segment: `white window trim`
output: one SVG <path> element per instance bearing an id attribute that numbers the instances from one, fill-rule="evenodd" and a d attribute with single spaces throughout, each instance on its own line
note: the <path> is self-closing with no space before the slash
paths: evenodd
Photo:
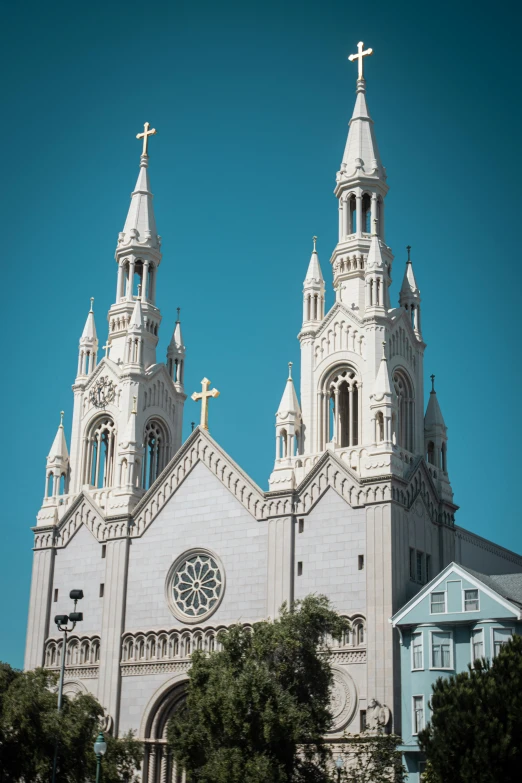
<path id="1" fill-rule="evenodd" d="M 462 588 L 462 613 L 469 614 L 480 611 L 480 589 L 475 587 L 471 588 Z M 478 608 L 471 610 L 466 610 L 466 591 L 476 590 L 478 595 Z"/>
<path id="2" fill-rule="evenodd" d="M 490 640 L 491 644 L 490 651 L 490 659 L 492 660 L 496 657 L 495 652 L 494 631 L 499 630 L 510 631 L 512 638 L 515 634 L 515 629 L 511 627 L 497 626 L 492 626 L 490 630 L 491 637 Z"/>
<path id="3" fill-rule="evenodd" d="M 430 615 L 433 616 L 437 616 L 443 614 L 447 614 L 447 590 L 434 590 L 429 593 Z M 432 612 L 432 604 L 431 597 L 435 593 L 442 593 L 444 596 L 444 612 Z"/>
<path id="4" fill-rule="evenodd" d="M 476 628 L 472 628 L 470 635 L 470 661 L 473 666 L 475 659 L 474 653 L 473 646 L 474 648 L 473 637 L 473 633 L 480 631 L 482 635 L 483 657 L 486 657 L 485 638 L 485 631 L 484 627 L 480 627 Z"/>
<path id="5" fill-rule="evenodd" d="M 441 671 L 454 671 L 454 651 L 453 630 L 432 630 L 429 632 L 430 636 L 430 647 L 429 651 L 430 661 L 430 670 Z M 439 666 L 435 667 L 433 664 L 433 634 L 438 634 L 440 633 L 449 634 L 450 638 L 450 667 L 445 667 Z"/>
<path id="6" fill-rule="evenodd" d="M 412 633 L 411 638 L 411 671 L 424 671 L 424 633 L 421 631 L 417 631 Z M 414 636 L 420 636 L 421 642 L 421 665 L 418 669 L 414 665 Z"/>
<path id="7" fill-rule="evenodd" d="M 412 736 L 418 736 L 418 732 L 415 731 L 415 708 L 414 706 L 416 697 L 422 699 L 423 722 L 423 726 L 421 730 L 425 728 L 426 724 L 425 701 L 424 694 L 412 694 L 411 709 L 411 722 Z"/>

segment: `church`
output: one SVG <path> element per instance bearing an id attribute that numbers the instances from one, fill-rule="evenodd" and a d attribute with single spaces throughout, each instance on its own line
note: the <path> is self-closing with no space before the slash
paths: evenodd
<path id="1" fill-rule="evenodd" d="M 487 574 L 522 572 L 522 557 L 457 526 L 451 479 L 451 448 L 432 376 L 428 407 L 424 410 L 424 343 L 421 298 L 408 250 L 398 303 L 389 301 L 394 257 L 386 242 L 386 199 L 389 187 L 367 102 L 363 59 L 373 52 L 361 43 L 352 59 L 358 68 L 355 104 L 335 185 L 338 213 L 338 240 L 330 259 L 335 304 L 325 312 L 325 281 L 314 237 L 309 264 L 294 272 L 304 276 L 300 380 L 289 370 L 275 418 L 275 464 L 267 465 L 268 491 L 260 488 L 208 433 L 208 409 L 218 392 L 206 377 L 201 384 L 201 423 L 182 443 L 186 349 L 178 315 L 165 358 L 156 354 L 161 319 L 161 241 L 157 232 L 149 174 L 149 142 L 155 131 L 145 124 L 138 177 L 124 226 L 117 238 L 114 302 L 108 311 L 108 336 L 101 356 L 92 305 L 80 338 L 70 438 L 61 420 L 47 459 L 45 495 L 36 523 L 25 666 L 59 670 L 63 640 L 53 617 L 71 611 L 70 589 L 83 589 L 82 619 L 67 639 L 64 693 L 92 692 L 102 704 L 113 732 L 120 735 L 132 728 L 145 746 L 143 783 L 179 783 L 182 779 L 165 747 L 168 720 L 183 703 L 192 651 L 218 649 L 217 632 L 239 621 L 247 626 L 278 613 L 280 605 L 316 592 L 327 595 L 338 612 L 351 620 L 351 632 L 333 646 L 332 741 L 360 731 L 370 719 L 401 733 L 400 642 L 390 618 L 451 562 Z"/>

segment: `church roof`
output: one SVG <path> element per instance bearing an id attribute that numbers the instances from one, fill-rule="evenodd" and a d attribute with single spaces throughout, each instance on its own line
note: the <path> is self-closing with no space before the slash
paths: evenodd
<path id="1" fill-rule="evenodd" d="M 365 80 L 358 80 L 356 101 L 352 117 L 349 124 L 349 131 L 341 167 L 347 176 L 352 176 L 357 171 L 375 175 L 385 179 L 385 173 L 380 156 L 374 130 L 374 124 L 369 114 L 365 92 Z"/>
<path id="2" fill-rule="evenodd" d="M 153 206 L 153 195 L 150 189 L 148 170 L 148 155 L 142 155 L 140 161 L 140 169 L 135 188 L 131 196 L 131 202 L 123 230 L 119 237 L 119 244 L 125 245 L 137 242 L 143 247 L 159 248 L 159 243 Z"/>

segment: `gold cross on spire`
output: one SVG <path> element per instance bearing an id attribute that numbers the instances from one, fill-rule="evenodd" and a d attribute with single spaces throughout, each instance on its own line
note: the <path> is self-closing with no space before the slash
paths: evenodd
<path id="1" fill-rule="evenodd" d="M 211 383 L 211 381 L 205 377 L 201 382 L 202 388 L 202 392 L 198 393 L 194 392 L 191 398 L 195 401 L 201 400 L 201 411 L 200 428 L 208 430 L 208 402 L 209 398 L 219 396 L 220 392 L 216 389 L 209 390 Z"/>
<path id="2" fill-rule="evenodd" d="M 373 54 L 373 49 L 369 48 L 363 52 L 364 43 L 359 41 L 358 45 L 358 53 L 350 55 L 348 59 L 353 62 L 353 61 L 358 60 L 358 80 L 364 80 L 363 64 L 363 60 L 364 56 L 369 56 Z"/>
<path id="3" fill-rule="evenodd" d="M 136 138 L 139 139 L 143 138 L 143 148 L 142 155 L 148 155 L 148 137 L 157 133 L 156 129 L 150 129 L 149 131 L 150 125 L 147 121 L 144 124 L 144 132 L 137 134 Z"/>

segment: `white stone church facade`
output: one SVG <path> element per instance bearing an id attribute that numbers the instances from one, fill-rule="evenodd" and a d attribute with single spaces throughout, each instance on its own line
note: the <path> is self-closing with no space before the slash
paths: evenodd
<path id="1" fill-rule="evenodd" d="M 303 287 L 300 402 L 290 373 L 276 417 L 276 457 L 267 492 L 258 487 L 201 425 L 182 443 L 185 347 L 178 319 L 163 364 L 155 355 L 162 316 L 156 302 L 161 254 L 148 175 L 147 136 L 128 215 L 116 247 L 117 279 L 115 301 L 108 313 L 109 330 L 104 356 L 100 358 L 92 306 L 80 341 L 70 448 L 61 422 L 47 460 L 45 496 L 34 530 L 34 552 L 25 667 L 59 667 L 62 637 L 55 628 L 54 615 L 71 611 L 70 589 L 83 588 L 83 619 L 69 639 L 66 660 L 65 692 L 90 691 L 100 700 L 118 734 L 133 728 L 146 744 L 145 783 L 176 783 L 179 778 L 165 749 L 166 724 L 183 699 L 191 651 L 216 649 L 216 632 L 237 621 L 248 624 L 276 615 L 281 604 L 314 593 L 326 593 L 338 611 L 352 620 L 352 633 L 334 648 L 333 739 L 358 731 L 371 699 L 383 707 L 381 712 L 400 733 L 400 678 L 398 641 L 388 620 L 424 584 L 452 560 L 487 574 L 522 571 L 522 557 L 458 527 L 448 471 L 447 431 L 434 390 L 424 413 L 424 344 L 421 323 L 421 297 L 408 259 L 397 307 L 389 299 L 393 256 L 385 241 L 385 204 L 388 186 L 367 104 L 361 66 L 355 106 L 335 190 L 338 203 L 339 240 L 330 258 L 337 301 L 325 314 L 325 284 L 315 244 Z"/>

